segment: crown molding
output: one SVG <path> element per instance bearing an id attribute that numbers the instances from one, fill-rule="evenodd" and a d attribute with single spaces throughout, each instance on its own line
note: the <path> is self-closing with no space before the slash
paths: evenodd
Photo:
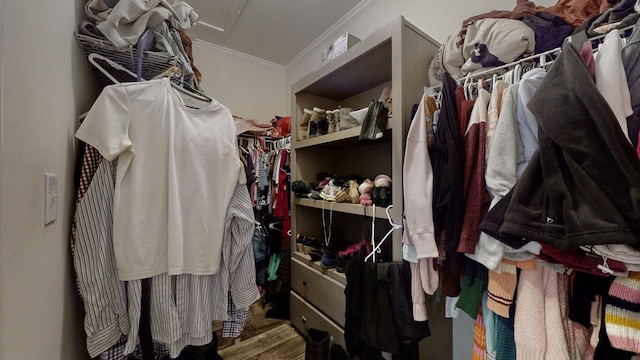
<path id="1" fill-rule="evenodd" d="M 306 47 L 292 59 L 284 65 L 284 70 L 288 69 L 309 53 L 320 46 L 320 44 L 326 41 L 339 29 L 352 23 L 366 12 L 372 6 L 380 0 L 364 0 L 352 9 L 328 29 Z"/>
<path id="2" fill-rule="evenodd" d="M 257 57 L 235 50 L 211 43 L 207 41 L 197 38 L 193 43 L 194 47 L 198 46 L 199 47 L 233 56 L 239 57 L 244 59 L 250 61 L 257 63 L 261 65 L 273 68 L 281 71 L 285 71 L 285 66 Z"/>

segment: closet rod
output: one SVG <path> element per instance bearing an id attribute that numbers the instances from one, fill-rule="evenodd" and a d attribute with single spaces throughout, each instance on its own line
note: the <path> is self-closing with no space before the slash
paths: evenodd
<path id="1" fill-rule="evenodd" d="M 501 70 L 510 69 L 519 64 L 532 61 L 538 58 L 542 59 L 543 55 L 546 59 L 546 56 L 554 54 L 559 54 L 561 50 L 561 46 L 538 54 L 532 55 L 512 62 L 507 64 L 495 67 L 475 73 L 468 73 L 467 76 L 457 79 L 456 83 L 460 84 L 470 80 L 474 80 L 489 75 L 493 75 Z M 621 37 L 626 37 L 625 32 L 634 28 L 635 24 L 619 29 Z M 589 41 L 594 41 L 605 38 L 607 34 L 602 34 L 586 39 Z M 439 91 L 442 85 L 437 85 L 437 86 L 425 88 L 433 91 Z M 567 39 L 571 39 L 570 35 Z M 539 59 L 537 63 L 541 63 Z"/>

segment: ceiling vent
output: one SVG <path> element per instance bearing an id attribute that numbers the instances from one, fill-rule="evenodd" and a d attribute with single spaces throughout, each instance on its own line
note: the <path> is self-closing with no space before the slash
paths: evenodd
<path id="1" fill-rule="evenodd" d="M 197 25 L 220 34 L 228 35 L 230 33 L 247 2 L 247 0 L 190 0 L 190 2 L 200 17 Z"/>

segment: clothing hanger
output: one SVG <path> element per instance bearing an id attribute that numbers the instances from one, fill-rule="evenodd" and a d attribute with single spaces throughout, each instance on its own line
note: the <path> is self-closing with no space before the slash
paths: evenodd
<path id="1" fill-rule="evenodd" d="M 211 102 L 214 100 L 200 91 L 194 88 L 183 80 L 183 72 L 179 67 L 175 66 L 171 66 L 167 71 L 167 76 L 170 80 L 172 87 L 177 90 L 196 99 L 207 102 Z"/>
<path id="2" fill-rule="evenodd" d="M 119 64 L 98 53 L 92 53 L 88 56 L 88 60 L 101 72 L 115 84 L 119 84 L 121 82 L 115 78 L 108 70 L 102 67 L 96 60 L 97 59 L 101 60 L 105 62 L 110 66 L 115 69 L 126 73 L 136 80 L 137 75 L 132 72 Z"/>
<path id="3" fill-rule="evenodd" d="M 391 235 L 393 231 L 398 229 L 402 229 L 404 227 L 401 225 L 395 224 L 392 220 L 389 210 L 394 207 L 392 205 L 388 205 L 385 210 L 388 220 L 391 226 L 391 228 L 376 246 L 375 241 L 372 243 L 373 249 L 371 253 L 364 258 L 365 263 L 370 257 L 373 257 L 373 262 L 375 262 L 375 254 L 381 252 L 381 247 L 387 238 Z M 375 205 L 373 205 L 373 211 L 374 211 L 373 215 L 375 218 Z M 371 239 L 374 240 L 373 234 Z"/>
<path id="4" fill-rule="evenodd" d="M 473 98 L 471 87 L 473 84 L 471 73 L 467 73 L 463 84 L 463 88 L 466 101 L 467 100 L 472 100 Z"/>
<path id="5" fill-rule="evenodd" d="M 402 225 L 395 224 L 391 218 L 391 214 L 389 212 L 390 209 L 393 208 L 393 205 L 388 205 L 385 211 L 387 215 L 387 219 L 391 225 L 391 229 L 384 235 L 377 245 L 376 245 L 372 234 L 371 238 L 374 243 L 372 244 L 373 248 L 370 254 L 365 257 L 364 259 L 365 263 L 370 257 L 373 257 L 373 262 L 376 262 L 376 254 L 382 252 L 381 247 L 384 242 L 394 230 L 402 229 Z M 375 209 L 376 211 L 375 205 L 373 205 L 373 216 L 375 219 Z"/>

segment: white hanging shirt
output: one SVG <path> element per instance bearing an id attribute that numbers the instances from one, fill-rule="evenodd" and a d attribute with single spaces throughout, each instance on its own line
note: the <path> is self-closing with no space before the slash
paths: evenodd
<path id="1" fill-rule="evenodd" d="M 166 272 L 170 275 L 184 274 L 211 275 L 218 271 L 220 264 L 225 214 L 236 184 L 241 181 L 242 165 L 237 154 L 235 142 L 236 131 L 231 112 L 215 100 L 203 105 L 187 95 L 183 96 L 172 87 L 168 78 L 139 83 L 130 83 L 108 86 L 101 93 L 76 134 L 77 138 L 96 148 L 108 160 L 118 159 L 113 216 L 113 241 L 118 277 L 123 281 L 147 278 Z"/>

